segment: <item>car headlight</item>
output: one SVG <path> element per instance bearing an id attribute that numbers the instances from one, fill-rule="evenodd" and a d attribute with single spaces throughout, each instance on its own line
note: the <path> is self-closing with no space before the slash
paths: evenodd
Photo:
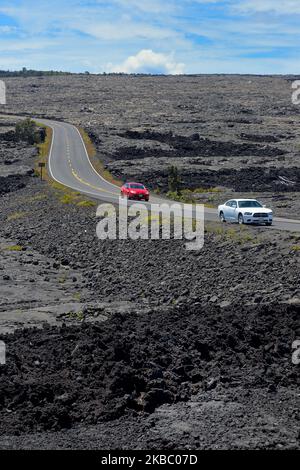
<path id="1" fill-rule="evenodd" d="M 252 216 L 252 213 L 250 212 L 245 212 L 244 215 L 247 216 Z"/>

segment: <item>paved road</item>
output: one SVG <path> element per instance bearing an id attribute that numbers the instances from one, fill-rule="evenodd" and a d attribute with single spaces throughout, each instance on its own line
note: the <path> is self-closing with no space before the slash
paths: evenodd
<path id="1" fill-rule="evenodd" d="M 66 123 L 52 121 L 48 120 L 38 119 L 38 121 L 47 125 L 53 129 L 53 139 L 49 159 L 49 170 L 53 179 L 60 183 L 86 195 L 101 201 L 117 203 L 120 193 L 120 188 L 104 180 L 94 169 L 89 159 L 84 143 L 80 134 L 76 127 Z M 300 220 L 296 220 L 281 218 L 275 218 L 272 229 L 276 229 L 294 231 L 300 232 Z M 216 210 L 205 208 L 205 221 L 218 221 Z M 165 200 L 152 196 L 151 201 L 157 203 L 167 202 Z"/>

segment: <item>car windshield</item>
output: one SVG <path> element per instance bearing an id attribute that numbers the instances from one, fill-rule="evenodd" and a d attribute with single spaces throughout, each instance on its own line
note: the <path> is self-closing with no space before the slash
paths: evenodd
<path id="1" fill-rule="evenodd" d="M 130 189 L 140 189 L 142 190 L 146 188 L 141 184 L 131 184 L 130 187 Z"/>
<path id="2" fill-rule="evenodd" d="M 257 201 L 254 201 L 248 200 L 250 201 L 239 201 L 239 207 L 242 208 L 260 208 L 264 207 Z"/>

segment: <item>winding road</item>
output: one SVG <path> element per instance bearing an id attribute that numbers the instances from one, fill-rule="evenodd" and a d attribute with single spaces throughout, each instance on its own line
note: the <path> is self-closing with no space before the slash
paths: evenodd
<path id="1" fill-rule="evenodd" d="M 66 123 L 43 119 L 38 119 L 38 121 L 52 128 L 53 132 L 53 136 L 48 165 L 51 177 L 56 181 L 72 189 L 90 197 L 104 202 L 119 203 L 120 188 L 105 180 L 101 175 L 97 173 L 91 163 L 83 140 L 80 133 L 76 127 L 70 124 Z M 275 217 L 273 227 L 269 228 L 289 231 L 300 232 L 300 220 L 295 220 Z M 205 208 L 205 221 L 218 221 L 218 216 L 215 209 L 211 209 Z M 174 202 L 152 196 L 151 202 L 159 204 L 164 202 L 171 204 Z"/>

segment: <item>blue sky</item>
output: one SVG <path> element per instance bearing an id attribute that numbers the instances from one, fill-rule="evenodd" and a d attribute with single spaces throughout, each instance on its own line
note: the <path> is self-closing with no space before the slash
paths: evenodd
<path id="1" fill-rule="evenodd" d="M 0 0 L 0 69 L 18 70 L 23 67 L 47 70 L 51 69 L 78 72 L 89 70 L 94 73 L 115 71 L 127 72 L 170 73 L 238 73 L 275 74 L 300 73 L 300 0 L 107 0 Z"/>

